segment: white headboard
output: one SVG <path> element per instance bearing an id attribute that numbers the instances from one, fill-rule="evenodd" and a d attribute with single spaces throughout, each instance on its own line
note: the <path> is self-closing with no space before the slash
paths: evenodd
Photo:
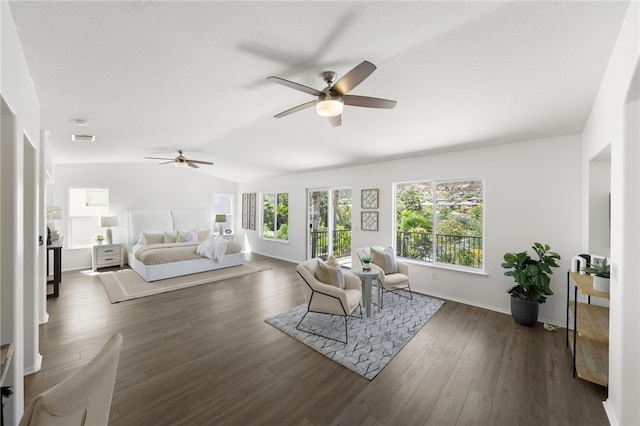
<path id="1" fill-rule="evenodd" d="M 170 210 L 173 218 L 173 230 L 179 230 L 184 231 L 194 229 L 198 230 L 211 229 L 212 225 L 212 218 L 210 210 L 196 209 L 178 209 L 176 210 Z"/>
<path id="2" fill-rule="evenodd" d="M 175 210 L 133 210 L 127 211 L 128 245 L 132 246 L 136 243 L 141 232 L 168 232 L 176 230 L 196 230 L 211 229 L 212 225 L 212 219 L 210 210 L 202 209 L 177 209 Z"/>

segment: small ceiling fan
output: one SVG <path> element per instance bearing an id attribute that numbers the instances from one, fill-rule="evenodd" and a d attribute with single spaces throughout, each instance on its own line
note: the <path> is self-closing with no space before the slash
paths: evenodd
<path id="1" fill-rule="evenodd" d="M 337 74 L 332 71 L 323 71 L 320 75 L 327 84 L 326 88 L 320 91 L 310 87 L 278 77 L 271 76 L 266 79 L 317 97 L 317 99 L 294 107 L 275 115 L 274 118 L 280 118 L 311 107 L 315 105 L 318 114 L 329 118 L 330 123 L 335 127 L 342 124 L 341 116 L 344 105 L 362 107 L 391 109 L 395 107 L 398 102 L 391 100 L 347 94 L 365 80 L 372 72 L 376 70 L 376 66 L 367 61 L 363 61 L 336 82 Z"/>
<path id="2" fill-rule="evenodd" d="M 173 159 L 168 158 L 150 157 L 145 157 L 145 159 L 160 160 L 168 160 L 159 164 L 159 165 L 173 163 L 177 167 L 184 167 L 188 166 L 194 168 L 199 168 L 198 164 L 209 165 L 213 165 L 212 162 L 196 160 L 187 159 L 183 154 L 183 150 L 178 150 L 179 155 Z"/>

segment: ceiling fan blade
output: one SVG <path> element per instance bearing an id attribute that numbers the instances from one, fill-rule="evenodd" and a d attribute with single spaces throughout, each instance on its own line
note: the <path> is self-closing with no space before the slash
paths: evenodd
<path id="1" fill-rule="evenodd" d="M 329 117 L 329 120 L 332 126 L 335 127 L 341 126 L 342 122 L 342 120 L 341 115 L 336 115 L 338 116 Z"/>
<path id="2" fill-rule="evenodd" d="M 363 61 L 337 81 L 331 88 L 331 91 L 341 95 L 344 95 L 349 92 L 367 78 L 372 72 L 376 70 L 376 66 L 367 61 Z"/>
<path id="3" fill-rule="evenodd" d="M 144 157 L 145 159 L 162 160 L 169 160 L 173 161 L 174 159 L 167 158 L 153 157 Z"/>
<path id="4" fill-rule="evenodd" d="M 353 106 L 373 108 L 378 108 L 391 109 L 395 107 L 397 103 L 396 101 L 378 98 L 369 97 L 363 96 L 349 95 L 345 95 L 342 99 L 344 104 Z"/>
<path id="5" fill-rule="evenodd" d="M 276 118 L 280 118 L 294 113 L 308 108 L 313 106 L 317 103 L 316 102 L 315 100 L 302 104 L 294 107 L 273 116 Z"/>
<path id="6" fill-rule="evenodd" d="M 266 78 L 267 79 L 293 89 L 301 91 L 315 96 L 320 96 L 321 92 L 317 90 L 307 86 L 287 80 L 275 76 L 271 76 Z"/>
<path id="7" fill-rule="evenodd" d="M 157 164 L 161 165 L 167 164 L 171 163 L 174 163 L 175 161 L 176 160 L 172 160 L 164 162 L 160 163 Z"/>
<path id="8" fill-rule="evenodd" d="M 212 162 L 196 160 L 188 160 L 188 162 L 192 163 L 208 165 L 213 165 L 213 163 Z"/>
<path id="9" fill-rule="evenodd" d="M 190 160 L 188 161 L 187 162 L 188 166 L 194 168 L 199 168 L 199 166 L 192 161 Z"/>

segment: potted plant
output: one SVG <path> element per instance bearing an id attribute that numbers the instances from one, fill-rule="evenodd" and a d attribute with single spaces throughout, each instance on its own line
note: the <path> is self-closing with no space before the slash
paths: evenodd
<path id="1" fill-rule="evenodd" d="M 358 253 L 358 256 L 362 264 L 362 267 L 363 271 L 370 271 L 371 269 L 371 262 L 372 260 L 370 256 L 360 256 Z"/>
<path id="2" fill-rule="evenodd" d="M 550 246 L 541 244 L 536 242 L 532 247 L 538 256 L 537 260 L 531 258 L 526 251 L 517 253 L 505 253 L 504 262 L 501 266 L 509 270 L 503 275 L 513 277 L 516 284 L 507 291 L 511 296 L 511 308 L 512 316 L 517 323 L 527 326 L 533 326 L 537 321 L 539 304 L 546 302 L 546 297 L 553 294 L 550 285 L 551 268 L 560 266 L 556 262 L 561 259 L 559 254 L 550 251 Z"/>
<path id="3" fill-rule="evenodd" d="M 595 291 L 606 293 L 610 293 L 610 266 L 607 261 L 607 258 L 604 258 L 601 263 L 597 264 L 590 264 L 585 270 L 585 272 L 593 275 L 593 287 Z"/>
<path id="4" fill-rule="evenodd" d="M 98 245 L 101 245 L 103 243 L 104 239 L 103 235 L 102 234 L 98 234 L 97 236 L 96 234 L 95 240 Z"/>

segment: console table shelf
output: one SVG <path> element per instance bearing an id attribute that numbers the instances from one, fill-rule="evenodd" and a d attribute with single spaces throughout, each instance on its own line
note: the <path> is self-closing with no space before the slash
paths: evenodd
<path id="1" fill-rule="evenodd" d="M 609 324 L 609 309 L 606 307 L 578 302 L 578 310 L 580 314 L 577 327 L 579 337 L 583 337 L 590 340 L 593 340 L 608 344 L 609 340 L 608 336 Z M 575 314 L 575 303 L 570 300 L 570 310 L 573 316 Z"/>
<path id="2" fill-rule="evenodd" d="M 609 299 L 609 294 L 595 291 L 592 284 L 593 280 L 592 276 L 573 272 L 567 272 L 567 345 L 570 349 L 573 356 L 574 371 L 573 376 L 604 386 L 608 386 L 609 315 L 609 308 L 602 306 L 591 304 L 591 297 Z M 587 297 L 587 303 L 577 302 L 579 292 Z M 574 286 L 574 301 L 569 299 L 571 282 Z"/>

